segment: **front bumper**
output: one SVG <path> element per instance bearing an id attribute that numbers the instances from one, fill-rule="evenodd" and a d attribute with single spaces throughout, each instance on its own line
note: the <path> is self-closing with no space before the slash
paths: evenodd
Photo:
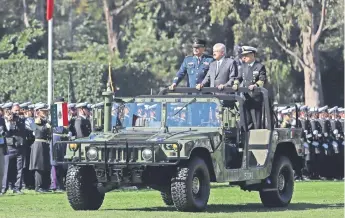
<path id="1" fill-rule="evenodd" d="M 145 141 L 123 140 L 118 140 L 114 141 L 59 141 L 54 144 L 66 144 L 68 150 L 70 144 L 77 144 L 78 148 L 77 150 L 73 151 L 73 159 L 58 160 L 58 156 L 56 146 L 53 147 L 53 160 L 60 165 L 70 164 L 77 165 L 104 165 L 104 169 L 110 166 L 171 166 L 178 165 L 181 159 L 181 155 L 180 148 L 171 152 L 176 154 L 168 157 L 167 157 L 160 146 L 167 144 L 179 144 L 175 141 L 166 141 L 162 142 L 154 141 Z M 100 155 L 99 159 L 96 161 L 89 161 L 86 155 L 89 148 L 96 148 Z M 152 153 L 152 158 L 147 161 L 143 161 L 140 154 L 145 149 L 150 149 Z"/>

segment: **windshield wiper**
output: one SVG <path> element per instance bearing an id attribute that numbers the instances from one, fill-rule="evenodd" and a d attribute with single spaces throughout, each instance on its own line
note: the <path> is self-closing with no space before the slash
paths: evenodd
<path id="1" fill-rule="evenodd" d="M 174 116 L 180 112 L 186 107 L 190 104 L 196 101 L 196 98 L 193 98 L 192 100 L 188 102 L 183 106 L 182 107 L 182 108 L 177 111 L 173 116 Z"/>

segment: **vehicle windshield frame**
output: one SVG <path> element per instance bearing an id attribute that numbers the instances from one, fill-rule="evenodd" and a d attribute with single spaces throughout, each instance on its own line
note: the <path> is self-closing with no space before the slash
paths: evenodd
<path id="1" fill-rule="evenodd" d="M 112 102 L 112 104 L 116 103 L 122 105 L 128 103 L 150 103 L 150 104 L 154 103 L 161 104 L 161 125 L 158 127 L 136 126 L 134 127 L 123 127 L 123 129 L 128 130 L 152 131 L 159 130 L 166 127 L 167 119 L 167 103 L 178 103 L 185 104 L 189 102 L 195 98 L 195 102 L 194 100 L 193 103 L 215 103 L 219 111 L 222 111 L 223 106 L 220 100 L 217 96 L 204 96 L 186 95 L 181 96 L 140 96 L 132 98 L 117 98 L 117 100 Z M 167 128 L 177 130 L 182 129 L 180 130 L 191 129 L 210 129 L 210 128 L 218 130 L 222 128 L 222 123 L 218 126 L 167 126 Z M 222 112 L 218 113 L 222 114 Z"/>

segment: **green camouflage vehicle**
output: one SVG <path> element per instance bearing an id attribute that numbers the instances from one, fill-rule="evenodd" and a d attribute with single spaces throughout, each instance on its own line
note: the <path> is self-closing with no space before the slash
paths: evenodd
<path id="1" fill-rule="evenodd" d="M 104 132 L 93 134 L 89 137 L 68 142 L 68 150 L 65 161 L 59 163 L 69 165 L 67 175 L 66 185 L 68 200 L 74 210 L 97 210 L 101 206 L 106 192 L 126 186 L 136 186 L 140 188 L 152 188 L 161 192 L 162 198 L 166 205 L 173 205 L 178 211 L 202 211 L 206 208 L 210 192 L 210 182 L 222 183 L 227 182 L 231 185 L 239 185 L 243 190 L 258 191 L 263 205 L 269 207 L 280 207 L 287 206 L 291 200 L 294 188 L 294 170 L 300 170 L 302 166 L 301 158 L 303 154 L 301 137 L 302 133 L 302 128 L 274 128 L 275 121 L 266 88 L 257 88 L 253 92 L 261 92 L 264 98 L 263 129 L 256 129 L 248 130 L 247 113 L 244 107 L 244 99 L 240 93 L 249 93 L 249 89 L 241 88 L 236 93 L 231 89 L 227 88 L 221 91 L 215 88 L 204 88 L 200 91 L 193 88 L 177 88 L 173 91 L 164 89 L 157 95 L 140 96 L 131 98 L 117 98 L 112 103 L 112 92 L 102 93 L 105 97 L 104 108 Z"/>

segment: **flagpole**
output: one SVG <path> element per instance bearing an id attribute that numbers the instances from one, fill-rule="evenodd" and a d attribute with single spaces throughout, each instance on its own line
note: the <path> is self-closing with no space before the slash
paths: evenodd
<path id="1" fill-rule="evenodd" d="M 47 10 L 46 14 L 48 22 L 48 104 L 51 105 L 53 104 L 53 58 L 53 16 L 54 4 L 54 0 L 47 0 Z"/>

